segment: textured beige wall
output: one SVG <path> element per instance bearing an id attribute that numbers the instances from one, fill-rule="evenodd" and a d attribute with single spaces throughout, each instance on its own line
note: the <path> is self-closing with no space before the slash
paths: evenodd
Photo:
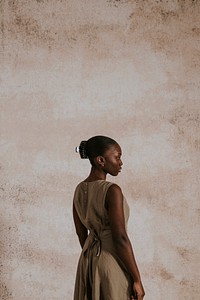
<path id="1" fill-rule="evenodd" d="M 123 148 L 124 169 L 118 178 L 107 178 L 120 183 L 131 207 L 129 231 L 141 271 L 148 300 L 199 299 L 200 291 L 200 246 L 199 159 L 200 142 L 199 117 L 200 105 L 199 92 L 200 58 L 200 2 L 188 0 L 138 1 L 90 0 L 86 1 L 70 0 L 0 0 L 1 22 L 0 90 L 1 96 L 1 179 L 0 228 L 1 232 L 0 247 L 1 256 L 0 267 L 0 299 L 31 300 L 71 300 L 72 296 L 76 265 L 80 250 L 73 226 L 71 210 L 73 191 L 77 183 L 86 176 L 90 166 L 87 161 L 81 161 L 74 151 L 74 147 L 82 140 L 96 134 L 108 135 L 117 139 Z"/>

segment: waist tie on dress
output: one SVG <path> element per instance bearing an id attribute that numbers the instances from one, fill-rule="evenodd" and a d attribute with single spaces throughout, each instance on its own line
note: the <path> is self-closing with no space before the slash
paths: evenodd
<path id="1" fill-rule="evenodd" d="M 87 240 L 84 246 L 83 251 L 84 257 L 89 250 L 89 252 L 93 251 L 94 248 L 96 248 L 96 252 L 95 255 L 98 256 L 100 255 L 101 251 L 101 241 L 97 234 L 96 234 L 93 232 L 91 232 L 88 237 L 88 242 Z"/>
<path id="2" fill-rule="evenodd" d="M 95 269 L 95 266 L 97 262 L 97 261 L 93 259 L 99 257 L 99 256 L 101 252 L 101 241 L 97 234 L 91 231 L 87 239 L 83 248 L 83 256 L 85 257 L 86 261 L 84 273 L 85 273 L 85 291 L 88 300 L 92 299 L 92 287 L 93 277 L 93 273 Z"/>

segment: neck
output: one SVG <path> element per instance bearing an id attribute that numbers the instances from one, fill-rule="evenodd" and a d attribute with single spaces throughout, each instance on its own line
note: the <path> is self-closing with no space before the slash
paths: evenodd
<path id="1" fill-rule="evenodd" d="M 103 171 L 98 169 L 93 166 L 92 167 L 90 173 L 86 180 L 90 181 L 99 180 L 105 180 L 106 178 L 106 173 Z"/>

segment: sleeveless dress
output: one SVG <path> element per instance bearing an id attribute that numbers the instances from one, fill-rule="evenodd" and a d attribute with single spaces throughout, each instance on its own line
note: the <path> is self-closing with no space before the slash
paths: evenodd
<path id="1" fill-rule="evenodd" d="M 109 225 L 109 221 L 107 211 L 105 207 L 105 199 L 108 188 L 114 183 L 103 180 L 97 180 L 90 182 L 82 182 L 76 187 L 73 200 L 75 208 L 80 219 L 89 232 L 80 256 L 77 269 L 74 294 L 74 300 L 126 300 L 130 298 L 132 287 L 132 281 L 122 262 L 117 255 L 112 239 L 111 230 Z M 129 214 L 129 208 L 125 198 L 123 198 L 123 202 L 125 221 L 127 225 Z"/>

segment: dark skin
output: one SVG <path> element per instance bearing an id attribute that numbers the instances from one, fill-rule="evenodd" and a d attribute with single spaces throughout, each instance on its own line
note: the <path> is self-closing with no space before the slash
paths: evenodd
<path id="1" fill-rule="evenodd" d="M 106 208 L 108 212 L 109 221 L 112 234 L 113 241 L 118 255 L 126 267 L 131 276 L 133 280 L 133 294 L 130 299 L 142 300 L 145 294 L 141 280 L 140 275 L 134 255 L 130 240 L 127 234 L 125 224 L 123 206 L 123 197 L 122 192 L 119 186 L 114 184 L 109 187 L 107 192 L 106 199 Z M 106 180 L 106 175 L 109 174 L 113 176 L 117 176 L 120 171 L 123 164 L 121 158 L 121 149 L 118 144 L 114 144 L 107 150 L 105 152 L 103 156 L 98 156 L 93 160 L 93 164 L 91 168 L 91 172 L 85 181 L 89 182 L 101 179 Z M 73 211 L 74 221 L 76 229 L 77 234 L 82 248 L 88 235 L 88 229 L 82 224 L 74 207 L 73 206 Z"/>

